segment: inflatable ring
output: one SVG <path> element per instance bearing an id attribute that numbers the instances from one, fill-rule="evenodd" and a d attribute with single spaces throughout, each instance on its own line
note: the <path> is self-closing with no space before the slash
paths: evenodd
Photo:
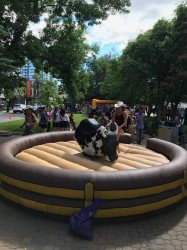
<path id="1" fill-rule="evenodd" d="M 0 146 L 0 195 L 13 202 L 28 208 L 52 215 L 70 216 L 75 213 L 80 211 L 81 207 L 88 206 L 96 198 L 101 199 L 101 205 L 95 216 L 97 218 L 113 218 L 122 217 L 126 218 L 138 216 L 163 209 L 172 205 L 180 201 L 187 196 L 187 154 L 185 150 L 178 146 L 168 142 L 156 139 L 148 139 L 146 147 L 151 150 L 164 155 L 171 161 L 152 168 L 147 168 L 134 170 L 116 171 L 77 171 L 47 167 L 18 160 L 15 156 L 24 150 L 41 144 L 73 140 L 74 136 L 74 132 L 54 132 L 52 133 L 43 133 L 25 137 L 21 137 L 5 143 Z M 121 140 L 126 143 L 130 143 L 130 137 L 124 136 Z"/>

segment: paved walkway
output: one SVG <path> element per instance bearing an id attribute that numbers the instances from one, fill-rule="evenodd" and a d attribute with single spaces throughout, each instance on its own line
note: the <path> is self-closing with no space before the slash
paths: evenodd
<path id="1" fill-rule="evenodd" d="M 94 240 L 90 242 L 76 238 L 69 231 L 68 223 L 62 220 L 52 219 L 37 214 L 33 214 L 29 211 L 26 211 L 13 205 L 3 200 L 0 200 L 0 249 L 4 250 L 9 249 L 18 249 L 55 250 L 59 249 L 68 250 L 97 250 L 102 249 L 111 250 L 150 249 L 177 250 L 181 249 L 186 250 L 187 248 L 187 200 L 186 200 L 164 212 L 135 220 L 114 222 L 98 222 L 94 224 Z"/>
<path id="2" fill-rule="evenodd" d="M 94 223 L 94 240 L 90 242 L 74 237 L 69 231 L 68 222 L 62 220 L 49 218 L 32 212 L 29 210 L 25 210 L 10 203 L 0 197 L 0 249 L 4 250 L 11 249 L 46 250 L 56 250 L 60 249 L 67 250 L 98 250 L 102 249 L 111 250 L 137 250 L 141 249 L 156 250 L 160 249 L 167 250 L 187 250 L 187 199 L 161 213 L 134 220 L 113 222 L 106 222 L 102 221 Z M 0 137 L 0 141 L 4 138 Z M 6 137 L 6 140 L 11 138 Z"/>

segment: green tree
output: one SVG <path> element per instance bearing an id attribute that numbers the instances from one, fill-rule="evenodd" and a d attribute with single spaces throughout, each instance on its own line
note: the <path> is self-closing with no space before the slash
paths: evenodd
<path id="1" fill-rule="evenodd" d="M 131 0 L 95 0 L 91 1 L 81 0 L 45 0 L 41 1 L 37 0 L 35 6 L 38 11 L 45 11 L 49 12 L 52 16 L 57 16 L 61 18 L 61 20 L 63 20 L 70 19 L 68 18 L 74 16 L 74 19 L 76 19 L 78 23 L 82 25 L 86 22 L 90 25 L 97 24 L 101 22 L 103 20 L 107 18 L 110 13 L 114 14 L 118 12 L 123 13 L 127 13 L 129 12 L 128 8 L 130 7 Z"/>
<path id="2" fill-rule="evenodd" d="M 12 65 L 19 67 L 23 65 L 26 57 L 34 62 L 37 67 L 48 72 L 50 71 L 52 75 L 62 79 L 66 90 L 72 98 L 76 97 L 77 90 L 81 91 L 78 96 L 83 94 L 87 85 L 87 77 L 85 72 L 83 76 L 84 66 L 89 48 L 84 41 L 85 24 L 91 25 L 99 23 L 103 20 L 106 19 L 109 14 L 119 12 L 124 13 L 128 12 L 128 8 L 130 5 L 130 0 L 104 0 L 100 1 L 96 0 L 89 2 L 85 0 L 24 0 L 20 1 L 12 0 L 2 0 L 0 3 L 0 23 L 8 33 L 8 36 L 1 38 L 1 41 L 4 46 L 4 56 L 12 61 Z M 46 18 L 47 26 L 40 38 L 34 37 L 32 33 L 27 31 L 28 27 L 31 22 L 38 22 L 42 16 L 43 13 L 47 13 L 48 17 Z M 82 76 L 85 81 L 84 87 L 81 81 Z M 77 86 L 79 82 L 81 85 Z"/>
<path id="3" fill-rule="evenodd" d="M 123 100 L 125 95 L 123 94 L 125 93 L 124 89 L 120 88 L 122 87 L 121 70 L 120 72 L 121 66 L 121 62 L 120 58 L 111 58 L 106 68 L 106 74 L 105 78 L 104 78 L 100 88 L 101 93 L 105 98 L 106 99 L 110 99 Z M 121 91 L 118 90 L 120 89 Z"/>
<path id="4" fill-rule="evenodd" d="M 110 63 L 111 57 L 106 55 L 99 58 L 98 59 L 96 55 L 94 55 L 89 61 L 87 65 L 88 67 L 89 81 L 90 85 L 87 92 L 87 99 L 90 100 L 94 98 L 99 99 L 100 99 L 104 98 L 105 94 L 104 92 L 102 93 L 101 91 L 102 85 L 107 76 L 108 72 L 107 71 Z"/>
<path id="5" fill-rule="evenodd" d="M 151 52 L 148 52 L 150 60 L 148 61 L 144 56 L 142 62 L 150 66 L 151 72 L 151 79 L 149 75 L 149 86 L 150 100 L 162 109 L 165 103 L 173 103 L 176 111 L 178 103 L 185 100 L 187 94 L 186 77 L 184 73 L 186 65 L 186 36 L 185 32 L 187 20 L 187 4 L 182 4 L 178 6 L 176 12 L 176 16 L 173 20 L 169 22 L 162 20 L 158 21 L 155 25 L 151 31 L 150 37 L 150 41 L 153 42 Z"/>
<path id="6" fill-rule="evenodd" d="M 82 86 L 84 82 L 80 82 L 87 79 L 83 77 L 83 67 L 86 61 L 87 54 L 89 47 L 85 42 L 85 38 L 83 37 L 84 29 L 82 26 L 78 26 L 70 20 L 64 23 L 63 24 L 63 28 L 61 23 L 58 25 L 56 21 L 51 20 L 47 26 L 44 30 L 43 43 L 45 50 L 43 57 L 44 60 L 43 65 L 45 71 L 51 72 L 54 77 L 62 79 L 65 90 L 69 95 L 71 99 L 77 98 L 80 93 L 76 91 L 83 89 L 82 94 L 87 86 L 87 81 L 85 81 L 85 87 Z M 78 83 L 81 83 L 81 86 L 78 86 Z M 80 79 L 77 78 L 80 74 Z"/>
<path id="7" fill-rule="evenodd" d="M 21 1 L 11 0 L 0 0 L 0 25 L 7 31 L 8 35 L 1 37 L 1 43 L 3 43 L 5 56 L 13 60 L 15 66 L 18 67 L 24 65 L 26 53 L 24 45 L 27 35 L 26 31 L 30 22 L 35 22 L 39 21 L 39 17 L 42 13 L 38 11 L 35 11 L 33 7 L 37 0 L 25 0 Z"/>
<path id="8" fill-rule="evenodd" d="M 187 23 L 187 1 L 186 4 L 184 3 L 178 6 L 178 7 L 175 12 L 177 16 L 173 19 L 172 24 L 172 31 L 171 36 L 167 38 L 165 42 L 165 46 L 167 49 L 167 57 L 170 62 L 171 62 L 170 73 L 168 76 L 168 82 L 170 82 L 169 88 L 170 96 L 169 94 L 169 99 L 171 103 L 174 103 L 176 109 L 179 102 L 184 101 L 182 102 L 187 101 L 187 83 L 186 85 L 187 77 L 187 53 L 186 49 L 187 39 L 186 33 Z"/>
<path id="9" fill-rule="evenodd" d="M 162 112 L 165 104 L 174 103 L 175 110 L 180 101 L 185 101 L 187 97 L 186 72 L 186 41 L 187 7 L 185 2 L 184 4 L 179 5 L 176 11 L 175 19 L 168 21 L 162 19 L 157 22 L 151 30 L 141 34 L 135 39 L 129 43 L 125 49 L 121 58 L 117 58 L 116 61 L 111 61 L 110 65 L 108 68 L 106 78 L 102 86 L 102 93 L 107 95 L 112 98 L 122 99 L 133 104 L 138 103 L 147 104 L 151 107 L 153 104 Z"/>
<path id="10" fill-rule="evenodd" d="M 143 95 L 140 99 L 139 103 L 142 99 L 147 102 L 150 101 L 156 105 L 162 108 L 167 97 L 166 91 L 168 86 L 167 79 L 170 69 L 170 62 L 167 58 L 165 53 L 165 49 L 163 45 L 167 36 L 169 36 L 171 32 L 171 23 L 165 20 L 160 20 L 154 25 L 153 29 L 141 34 L 133 41 L 129 43 L 124 53 L 124 62 L 126 62 L 128 57 L 133 63 L 131 65 L 132 70 L 128 71 L 124 71 L 124 78 L 129 81 L 134 82 L 132 85 Z M 149 99 L 147 95 L 145 99 L 145 93 L 149 95 Z M 126 70 L 126 64 L 124 68 Z"/>
<path id="11" fill-rule="evenodd" d="M 0 91 L 4 93 L 4 94 L 7 99 L 7 111 L 9 110 L 9 106 L 11 106 L 13 101 L 17 94 L 16 89 L 18 87 L 25 86 L 25 82 L 19 75 L 19 67 L 25 63 L 26 52 L 25 47 L 25 43 L 27 35 L 26 30 L 28 26 L 30 21 L 38 21 L 39 19 L 40 13 L 39 13 L 33 9 L 33 4 L 37 1 L 25 0 L 21 1 L 11 0 L 1 0 L 0 3 L 0 57 L 1 55 L 0 64 Z"/>
<path id="12" fill-rule="evenodd" d="M 84 78 L 83 74 L 88 52 L 92 49 L 86 44 L 84 34 L 86 29 L 86 25 L 91 25 L 99 23 L 111 13 L 121 12 L 124 13 L 128 12 L 128 8 L 130 5 L 130 0 L 126 0 L 114 1 L 115 0 L 100 1 L 96 0 L 91 3 L 84 0 L 68 0 L 70 1 L 60 0 L 56 1 L 50 0 L 38 1 L 37 7 L 39 12 L 46 11 L 50 15 L 46 19 L 47 25 L 39 39 L 33 39 L 31 34 L 28 40 L 28 47 L 32 44 L 36 44 L 36 50 L 30 52 L 29 58 L 33 59 L 37 67 L 43 67 L 44 70 L 50 72 L 55 77 L 62 79 L 64 88 L 69 95 L 71 99 L 77 99 L 81 97 L 85 94 L 85 90 L 88 86 L 88 78 L 86 72 L 84 72 Z M 41 41 L 43 49 L 40 49 Z M 38 55 L 40 55 L 39 61 L 38 59 Z M 78 86 L 79 82 L 81 86 Z"/>
<path id="13" fill-rule="evenodd" d="M 24 81 L 23 80 L 19 75 L 19 69 L 13 65 L 13 61 L 9 58 L 7 58 L 4 47 L 2 41 L 3 38 L 8 36 L 8 33 L 4 30 L 2 26 L 0 26 L 0 36 L 1 40 L 0 47 L 0 93 L 3 93 L 5 97 L 7 100 L 7 111 L 9 111 L 9 107 L 12 106 L 12 102 L 15 98 L 16 96 L 15 87 L 19 85 L 19 86 L 23 86 L 24 85 Z"/>
<path id="14" fill-rule="evenodd" d="M 8 80 L 13 78 L 14 79 L 18 70 L 19 69 L 12 65 L 13 61 L 6 57 L 5 53 L 5 49 L 1 41 L 0 46 L 0 90 L 1 90 L 6 87 Z M 4 30 L 2 26 L 0 26 L 0 39 L 4 39 L 3 38 L 8 36 L 8 33 Z M 12 84 L 12 81 L 11 82 Z"/>
<path id="15" fill-rule="evenodd" d="M 59 94 L 58 81 L 52 78 L 48 79 L 43 79 L 43 73 L 42 73 L 35 76 L 35 80 L 39 86 L 39 94 L 37 98 L 37 103 L 44 105 L 51 106 L 57 106 L 61 104 L 62 104 L 62 95 Z"/>

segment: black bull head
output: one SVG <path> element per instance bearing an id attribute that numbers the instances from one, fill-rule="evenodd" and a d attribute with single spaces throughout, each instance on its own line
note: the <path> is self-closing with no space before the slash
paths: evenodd
<path id="1" fill-rule="evenodd" d="M 82 149 L 85 154 L 92 156 L 97 156 L 101 157 L 106 155 L 110 158 L 109 159 L 111 162 L 117 160 L 118 157 L 117 152 L 117 147 L 119 144 L 116 134 L 112 132 L 107 131 L 105 127 L 100 125 L 95 119 L 86 119 L 82 121 L 81 121 L 75 132 L 75 140 L 78 142 Z"/>
<path id="2" fill-rule="evenodd" d="M 111 162 L 116 160 L 118 159 L 117 150 L 117 146 L 119 145 L 119 141 L 117 140 L 117 136 L 115 134 L 109 133 L 105 136 L 107 137 L 103 139 L 103 150 L 105 154 L 109 157 L 109 159 Z"/>

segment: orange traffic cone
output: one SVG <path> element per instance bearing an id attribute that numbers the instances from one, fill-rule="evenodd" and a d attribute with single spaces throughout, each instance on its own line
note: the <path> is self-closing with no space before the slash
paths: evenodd
<path id="1" fill-rule="evenodd" d="M 13 118 L 12 114 L 9 114 L 9 119 L 13 119 Z"/>

